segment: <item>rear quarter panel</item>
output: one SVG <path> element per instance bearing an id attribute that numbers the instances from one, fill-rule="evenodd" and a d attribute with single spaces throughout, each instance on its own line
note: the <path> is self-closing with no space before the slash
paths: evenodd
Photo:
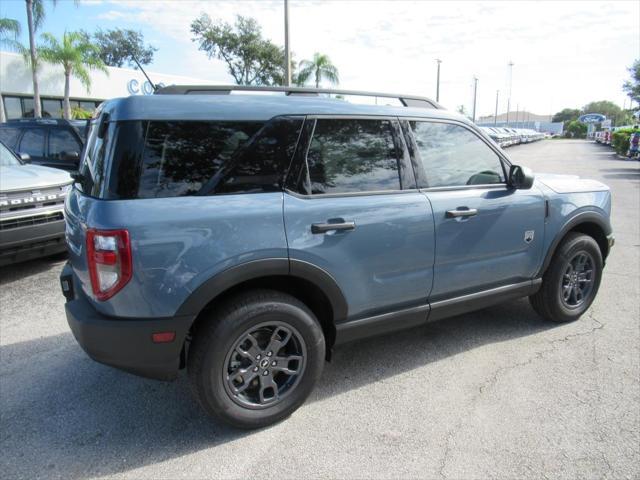
<path id="1" fill-rule="evenodd" d="M 82 288 L 89 295 L 91 290 L 85 255 L 85 232 L 87 228 L 108 229 L 126 228 L 129 232 L 132 246 L 133 277 L 123 289 L 109 300 L 103 302 L 91 301 L 102 314 L 124 317 L 165 317 L 173 315 L 194 289 L 216 274 L 238 264 L 265 258 L 287 258 L 287 248 L 283 220 L 283 193 L 277 193 L 126 200 L 97 200 L 74 191 L 67 202 L 67 240 L 70 252 L 70 259 Z"/>

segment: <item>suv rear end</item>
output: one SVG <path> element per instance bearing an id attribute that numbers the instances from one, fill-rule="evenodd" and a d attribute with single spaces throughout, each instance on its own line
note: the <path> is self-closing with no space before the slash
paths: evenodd
<path id="1" fill-rule="evenodd" d="M 234 112 L 224 108 L 224 98 L 219 113 L 209 113 L 204 119 L 192 97 L 180 97 L 193 106 L 193 116 L 171 117 L 164 108 L 155 113 L 132 104 L 145 99 L 125 99 L 108 102 L 92 122 L 80 168 L 80 176 L 66 203 L 67 239 L 70 260 L 61 277 L 69 324 L 80 345 L 96 360 L 141 375 L 161 379 L 173 379 L 184 356 L 184 345 L 190 328 L 201 307 L 192 303 L 193 293 L 217 273 L 238 263 L 273 258 L 288 258 L 282 212 L 282 183 L 303 119 L 284 115 L 273 118 L 258 111 Z M 155 105 L 170 98 L 155 97 Z"/>

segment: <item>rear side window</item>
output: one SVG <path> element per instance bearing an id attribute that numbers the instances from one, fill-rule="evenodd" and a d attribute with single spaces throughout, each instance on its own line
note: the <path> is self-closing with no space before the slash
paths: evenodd
<path id="1" fill-rule="evenodd" d="M 307 154 L 308 178 L 311 194 L 345 193 L 401 189 L 399 157 L 394 141 L 392 124 L 390 120 L 346 119 L 317 119 Z"/>
<path id="2" fill-rule="evenodd" d="M 211 122 L 180 121 L 176 122 L 150 122 L 147 131 L 142 170 L 138 191 L 138 198 L 172 197 L 199 194 L 203 194 L 205 190 L 210 190 L 210 183 L 215 175 L 225 163 L 230 161 L 263 125 L 257 122 Z"/>
<path id="3" fill-rule="evenodd" d="M 471 131 L 459 125 L 443 123 L 413 121 L 409 123 L 415 139 L 419 158 L 427 184 L 421 187 L 441 187 L 474 185 L 497 184 L 505 182 L 504 170 L 499 156 L 490 147 Z"/>
<path id="4" fill-rule="evenodd" d="M 29 154 L 32 157 L 44 157 L 45 129 L 27 129 L 20 140 L 20 144 L 17 150 L 21 153 Z"/>
<path id="5" fill-rule="evenodd" d="M 75 137 L 70 131 L 63 129 L 51 129 L 49 133 L 49 156 L 55 159 L 59 159 L 62 153 L 76 152 L 80 155 L 82 147 Z"/>

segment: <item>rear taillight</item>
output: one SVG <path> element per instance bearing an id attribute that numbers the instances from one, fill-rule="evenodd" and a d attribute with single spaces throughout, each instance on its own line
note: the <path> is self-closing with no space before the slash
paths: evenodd
<path id="1" fill-rule="evenodd" d="M 89 229 L 86 236 L 87 246 L 87 258 L 93 293 L 96 299 L 102 301 L 109 299 L 125 286 L 132 276 L 132 262 L 129 235 L 127 230 L 101 230 Z"/>

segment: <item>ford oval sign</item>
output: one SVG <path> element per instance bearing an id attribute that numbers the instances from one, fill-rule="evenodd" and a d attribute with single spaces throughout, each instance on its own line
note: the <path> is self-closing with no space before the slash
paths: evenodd
<path id="1" fill-rule="evenodd" d="M 585 114 L 581 116 L 580 116 L 578 120 L 583 123 L 600 123 L 606 120 L 606 118 L 604 115 L 595 113 L 588 113 L 590 114 Z"/>

